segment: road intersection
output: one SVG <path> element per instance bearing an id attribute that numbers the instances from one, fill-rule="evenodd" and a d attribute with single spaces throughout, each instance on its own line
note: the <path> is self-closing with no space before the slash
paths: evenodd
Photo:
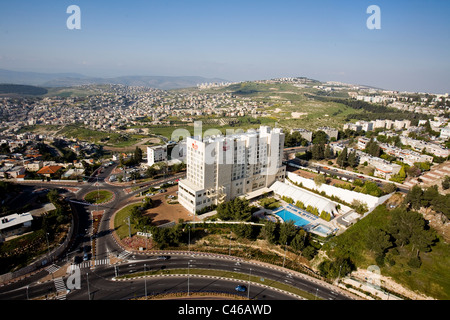
<path id="1" fill-rule="evenodd" d="M 269 284 L 274 281 L 283 282 L 323 299 L 352 299 L 349 295 L 345 294 L 325 282 L 300 274 L 290 272 L 285 269 L 254 262 L 246 261 L 234 257 L 186 252 L 169 252 L 171 259 L 164 261 L 156 259 L 157 252 L 146 254 L 125 251 L 113 237 L 110 222 L 117 209 L 123 207 L 145 188 L 157 186 L 182 177 L 183 173 L 150 182 L 131 184 L 125 188 L 122 184 L 110 183 L 107 178 L 115 167 L 107 167 L 96 171 L 88 181 L 72 185 L 61 183 L 36 182 L 33 186 L 48 188 L 63 188 L 69 192 L 64 196 L 69 201 L 77 222 L 73 240 L 63 255 L 46 268 L 10 285 L 0 287 L 0 300 L 23 300 L 46 296 L 55 298 L 88 300 L 95 299 L 109 300 L 124 299 L 144 296 L 144 281 L 151 294 L 157 294 L 189 290 L 214 292 L 223 291 L 235 293 L 236 280 L 213 277 L 189 277 L 185 275 L 173 276 L 153 276 L 147 279 L 135 279 L 127 281 L 111 281 L 119 275 L 146 270 L 169 269 L 186 269 L 189 263 L 194 262 L 196 268 L 216 270 L 226 272 L 231 271 L 258 276 Z M 260 284 L 254 284 L 248 294 L 251 299 L 285 300 L 302 298 Z M 88 193 L 100 189 L 110 191 L 114 196 L 108 203 L 93 205 L 84 202 L 83 197 Z M 74 257 L 86 246 L 95 246 L 95 253 L 89 261 L 82 262 L 75 267 L 70 265 Z M 63 292 L 62 284 L 66 282 L 66 289 L 77 269 L 80 278 L 81 288 Z M 103 214 L 96 234 L 92 234 L 92 212 L 96 210 L 102 210 Z M 54 278 L 52 274 L 61 268 L 68 271 L 65 275 Z M 50 273 L 53 280 L 41 282 Z"/>

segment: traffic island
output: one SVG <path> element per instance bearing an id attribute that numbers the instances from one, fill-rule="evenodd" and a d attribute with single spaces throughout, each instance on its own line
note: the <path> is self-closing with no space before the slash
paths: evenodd
<path id="1" fill-rule="evenodd" d="M 106 190 L 96 190 L 98 191 L 93 191 L 86 194 L 83 198 L 85 201 L 95 205 L 96 204 L 105 204 L 111 202 L 114 198 L 114 193 L 111 192 Z"/>

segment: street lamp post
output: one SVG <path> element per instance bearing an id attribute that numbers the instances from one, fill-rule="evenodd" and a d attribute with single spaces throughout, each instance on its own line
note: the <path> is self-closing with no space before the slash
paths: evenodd
<path id="1" fill-rule="evenodd" d="M 286 257 L 287 243 L 286 241 L 285 247 L 285 251 L 283 263 L 283 267 L 284 269 Z"/>
<path id="2" fill-rule="evenodd" d="M 45 236 L 46 234 L 47 248 L 48 246 L 47 255 L 48 261 L 50 261 L 50 257 L 49 244 L 48 235 L 49 235 L 46 231 Z"/>
<path id="3" fill-rule="evenodd" d="M 189 298 L 190 284 L 190 259 L 188 262 L 188 292 L 187 294 Z"/>
<path id="4" fill-rule="evenodd" d="M 188 232 L 189 230 L 188 239 L 188 251 L 190 255 L 190 225 L 188 225 Z"/>
<path id="5" fill-rule="evenodd" d="M 251 267 L 250 269 L 249 278 L 248 285 L 249 283 L 248 294 L 248 299 L 250 299 L 250 288 L 251 284 L 250 280 L 251 274 Z"/>
<path id="6" fill-rule="evenodd" d="M 229 256 L 231 256 L 231 237 L 232 231 L 230 231 L 229 244 Z"/>
<path id="7" fill-rule="evenodd" d="M 146 276 L 146 264 L 144 264 L 144 275 L 145 291 L 145 298 L 147 301 L 147 291 Z"/>
<path id="8" fill-rule="evenodd" d="M 87 282 L 88 294 L 88 300 L 90 300 L 90 295 L 89 282 L 88 273 L 86 273 L 87 278 Z"/>

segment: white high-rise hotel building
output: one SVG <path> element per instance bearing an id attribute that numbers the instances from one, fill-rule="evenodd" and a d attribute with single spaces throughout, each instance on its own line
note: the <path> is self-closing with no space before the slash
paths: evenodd
<path id="1" fill-rule="evenodd" d="M 189 212 L 194 213 L 206 207 L 219 204 L 245 194 L 268 187 L 278 180 L 283 182 L 286 174 L 286 167 L 282 165 L 282 159 L 285 135 L 280 128 L 271 129 L 266 126 L 261 126 L 259 130 L 250 130 L 245 133 L 239 133 L 223 136 L 222 135 L 206 137 L 202 140 L 197 137 L 188 137 L 186 142 L 187 148 L 186 162 L 187 166 L 187 178 L 179 182 L 179 189 L 178 200 Z"/>

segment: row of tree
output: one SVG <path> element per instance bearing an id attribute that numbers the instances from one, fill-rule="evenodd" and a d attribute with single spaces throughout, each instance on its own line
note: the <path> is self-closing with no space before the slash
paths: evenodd
<path id="1" fill-rule="evenodd" d="M 345 168 L 349 166 L 353 168 L 354 168 L 358 165 L 359 161 L 355 150 L 348 152 L 348 148 L 344 146 L 344 148 L 339 154 L 336 160 L 336 162 L 341 168 Z"/>
<path id="2" fill-rule="evenodd" d="M 430 208 L 438 212 L 443 214 L 450 219 L 450 194 L 444 195 L 439 193 L 438 186 L 434 185 L 424 189 L 417 185 L 415 185 L 409 192 L 405 198 L 405 203 L 410 209 L 414 210 L 418 210 L 423 207 L 426 208 Z"/>

